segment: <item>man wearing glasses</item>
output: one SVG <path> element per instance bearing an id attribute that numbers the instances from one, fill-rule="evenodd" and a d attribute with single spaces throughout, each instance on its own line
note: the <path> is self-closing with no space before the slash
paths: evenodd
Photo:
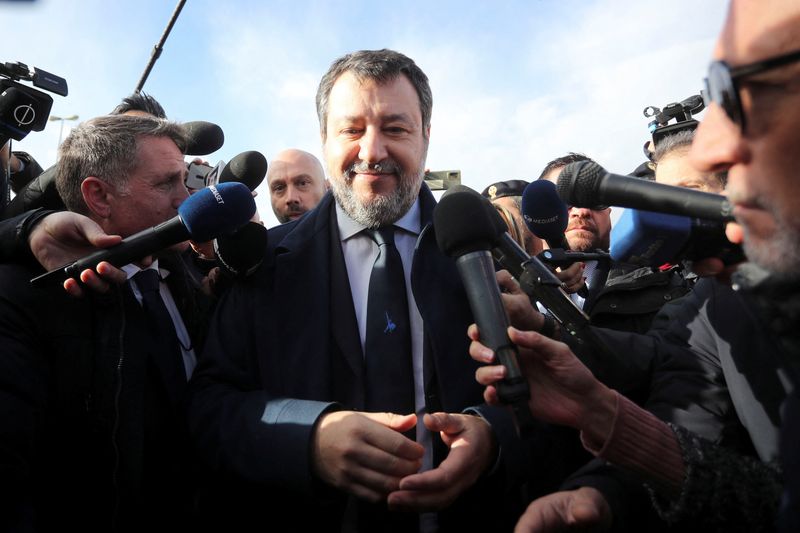
<path id="1" fill-rule="evenodd" d="M 535 416 L 579 429 L 585 447 L 603 459 L 645 480 L 664 518 L 670 523 L 710 530 L 798 530 L 798 456 L 800 452 L 800 404 L 792 382 L 800 359 L 800 219 L 795 211 L 800 204 L 800 129 L 800 4 L 794 0 L 733 0 L 707 78 L 708 112 L 697 133 L 690 157 L 699 171 L 712 172 L 728 171 L 728 192 L 737 221 L 726 229 L 730 240 L 743 243 L 750 262 L 739 267 L 735 280 L 760 322 L 759 337 L 779 343 L 783 356 L 769 351 L 754 351 L 745 360 L 721 362 L 735 408 L 712 414 L 722 417 L 737 417 L 754 437 L 753 427 L 780 431 L 783 471 L 776 465 L 734 453 L 676 426 L 666 424 L 596 380 L 566 346 L 532 332 L 511 330 L 511 338 L 518 346 L 534 395 L 529 403 Z M 546 531 L 593 525 L 608 528 L 612 522 L 609 505 L 597 489 L 586 487 L 549 495 L 533 502 L 519 522 L 516 531 Z M 495 396 L 491 383 L 503 375 L 496 367 L 484 367 L 476 376 L 487 388 L 487 400 Z M 492 353 L 476 341 L 469 351 L 477 361 L 492 362 Z M 750 389 L 754 395 L 749 405 L 736 404 L 737 389 Z M 694 405 L 711 409 L 722 404 L 710 393 Z M 782 405 L 772 416 L 752 416 L 764 404 Z M 721 273 L 723 265 L 710 261 L 700 266 L 705 274 Z M 676 406 L 691 400 L 674 398 Z M 473 326 L 469 334 L 477 341 L 477 333 Z"/>

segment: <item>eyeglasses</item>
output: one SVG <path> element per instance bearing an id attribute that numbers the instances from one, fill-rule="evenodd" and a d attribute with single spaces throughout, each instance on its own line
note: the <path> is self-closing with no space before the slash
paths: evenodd
<path id="1" fill-rule="evenodd" d="M 710 64 L 707 77 L 705 81 L 706 87 L 704 98 L 706 106 L 715 101 L 723 109 L 730 119 L 744 131 L 745 119 L 739 95 L 737 81 L 746 77 L 795 62 L 800 61 L 800 49 L 786 54 L 741 66 L 732 67 L 724 61 L 715 61 Z"/>

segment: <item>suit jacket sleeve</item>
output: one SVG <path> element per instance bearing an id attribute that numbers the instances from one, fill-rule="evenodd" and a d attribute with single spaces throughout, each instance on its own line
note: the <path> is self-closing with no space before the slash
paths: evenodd
<path id="1" fill-rule="evenodd" d="M 263 314 L 269 306 L 258 306 L 269 287 L 262 275 L 252 283 L 243 283 L 232 288 L 219 304 L 213 319 L 204 351 L 193 378 L 189 415 L 190 428 L 195 437 L 200 454 L 215 470 L 231 472 L 257 484 L 311 491 L 314 487 L 310 463 L 313 432 L 316 422 L 323 413 L 336 408 L 334 403 L 273 396 L 267 393 L 260 384 L 261 369 L 258 360 L 258 356 L 276 357 L 270 350 L 274 319 Z"/>
<path id="2" fill-rule="evenodd" d="M 33 527 L 34 519 L 33 487 L 38 437 L 44 433 L 45 418 L 44 414 L 47 407 L 48 368 L 40 323 L 47 317 L 37 316 L 37 307 L 32 299 L 26 270 L 13 266 L 0 266 L 0 481 L 0 530 L 29 530 L 23 524 Z"/>

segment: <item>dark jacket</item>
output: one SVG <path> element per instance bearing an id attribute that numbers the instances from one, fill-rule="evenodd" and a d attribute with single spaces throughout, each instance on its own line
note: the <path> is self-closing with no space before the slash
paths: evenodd
<path id="1" fill-rule="evenodd" d="M 283 515 L 296 530 L 339 531 L 347 499 L 345 495 L 324 486 L 313 476 L 310 463 L 313 427 L 321 415 L 331 409 L 364 409 L 363 360 L 356 319 L 336 223 L 333 197 L 329 193 L 318 206 L 297 222 L 270 229 L 267 254 L 261 268 L 249 280 L 234 287 L 220 303 L 211 328 L 203 363 L 194 376 L 190 422 L 202 454 L 218 472 L 227 473 L 237 484 L 250 483 L 249 490 L 227 491 L 229 505 L 252 499 L 227 517 L 255 511 L 261 516 Z M 497 512 L 507 497 L 501 485 L 509 471 L 515 473 L 514 450 L 518 443 L 507 411 L 482 405 L 482 388 L 474 380 L 476 365 L 469 357 L 466 329 L 472 318 L 454 262 L 439 252 L 430 222 L 434 201 L 426 186 L 420 195 L 423 228 L 416 244 L 411 276 L 414 295 L 424 322 L 424 386 L 427 411 L 459 412 L 473 405 L 491 423 L 502 450 L 501 468 L 460 500 L 450 513 L 439 513 L 441 530 L 493 524 L 495 531 L 513 525 L 514 516 Z M 435 461 L 438 465 L 445 452 L 440 444 L 435 450 Z M 214 504 L 221 505 L 221 495 Z"/>
<path id="2" fill-rule="evenodd" d="M 89 295 L 81 300 L 70 297 L 58 286 L 47 289 L 32 288 L 28 281 L 41 270 L 10 264 L 0 265 L 0 484 L 0 531 L 51 531 L 67 529 L 85 531 L 132 531 L 187 523 L 191 516 L 193 482 L 192 457 L 185 427 L 185 400 L 175 399 L 168 391 L 150 355 L 149 333 L 144 326 L 141 308 L 126 284 L 115 288 L 106 295 Z M 166 280 L 198 352 L 210 303 L 196 292 L 193 282 L 183 276 L 180 264 L 163 259 L 161 265 L 172 273 Z"/>
<path id="3" fill-rule="evenodd" d="M 691 284 L 683 276 L 678 266 L 663 271 L 645 267 L 613 262 L 609 267 L 598 266 L 601 276 L 605 275 L 605 282 L 590 291 L 583 308 L 589 316 L 592 325 L 615 330 L 644 333 L 649 329 L 655 316 L 664 304 L 683 296 L 691 290 Z"/>
<path id="4" fill-rule="evenodd" d="M 677 505 L 663 502 L 662 515 L 677 523 L 680 531 L 713 529 L 722 525 L 728 530 L 771 529 L 774 521 L 780 477 L 776 466 L 779 456 L 779 434 L 783 419 L 782 404 L 793 387 L 794 359 L 773 333 L 774 327 L 763 320 L 763 304 L 749 292 L 736 291 L 711 279 L 702 279 L 688 296 L 664 307 L 647 335 L 631 335 L 610 331 L 597 331 L 615 351 L 651 355 L 651 376 L 650 392 L 645 407 L 664 420 L 685 429 L 677 431 L 684 451 L 684 461 L 692 467 Z M 566 488 L 587 485 L 601 489 L 611 502 L 618 525 L 626 523 L 632 531 L 640 529 L 642 516 L 630 508 L 638 493 L 641 497 L 641 481 L 596 461 L 593 467 L 585 469 L 566 484 Z"/>

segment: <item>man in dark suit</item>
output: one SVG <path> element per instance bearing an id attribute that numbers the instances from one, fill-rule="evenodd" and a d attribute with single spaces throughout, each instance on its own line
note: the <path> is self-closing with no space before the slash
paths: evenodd
<path id="1" fill-rule="evenodd" d="M 71 297 L 60 288 L 33 288 L 28 281 L 43 270 L 37 265 L 5 264 L 0 266 L 0 432 L 0 529 L 14 531 L 76 529 L 84 531 L 129 531 L 190 527 L 194 475 L 184 413 L 186 384 L 196 362 L 209 302 L 202 298 L 179 259 L 166 251 L 163 256 L 145 258 L 118 271 L 130 280 L 103 294 L 89 293 L 82 300 Z M 61 147 L 57 185 L 69 210 L 84 214 L 108 235 L 127 236 L 172 218 L 188 194 L 183 182 L 186 169 L 182 151 L 186 143 L 185 132 L 179 125 L 150 117 L 109 116 L 96 118 L 75 128 Z M 104 245 L 113 244 L 119 237 L 105 237 Z"/>
<path id="2" fill-rule="evenodd" d="M 213 322 L 204 359 L 194 379 L 190 421 L 200 452 L 217 470 L 267 492 L 252 500 L 250 510 L 285 516 L 296 530 L 426 531 L 485 526 L 501 530 L 509 517 L 486 509 L 499 510 L 505 472 L 502 465 L 513 459 L 515 435 L 508 412 L 483 406 L 461 328 L 472 319 L 454 263 L 438 250 L 431 221 L 434 198 L 423 182 L 433 98 L 425 75 L 410 58 L 389 50 L 355 52 L 336 61 L 322 79 L 316 99 L 331 192 L 304 218 L 270 230 L 267 255 L 259 272 L 225 296 Z M 386 306 L 376 330 L 372 312 L 379 299 L 373 285 L 385 250 L 400 257 L 398 281 L 382 283 L 382 290 L 400 289 Z M 390 345 L 374 350 L 375 336 L 394 335 L 392 344 L 406 346 L 395 353 Z M 386 242 L 376 243 L 385 229 L 394 234 Z M 415 513 L 448 508 L 448 513 Z M 228 499 L 241 502 L 247 495 L 238 494 Z M 228 520 L 248 512 L 227 513 Z"/>

